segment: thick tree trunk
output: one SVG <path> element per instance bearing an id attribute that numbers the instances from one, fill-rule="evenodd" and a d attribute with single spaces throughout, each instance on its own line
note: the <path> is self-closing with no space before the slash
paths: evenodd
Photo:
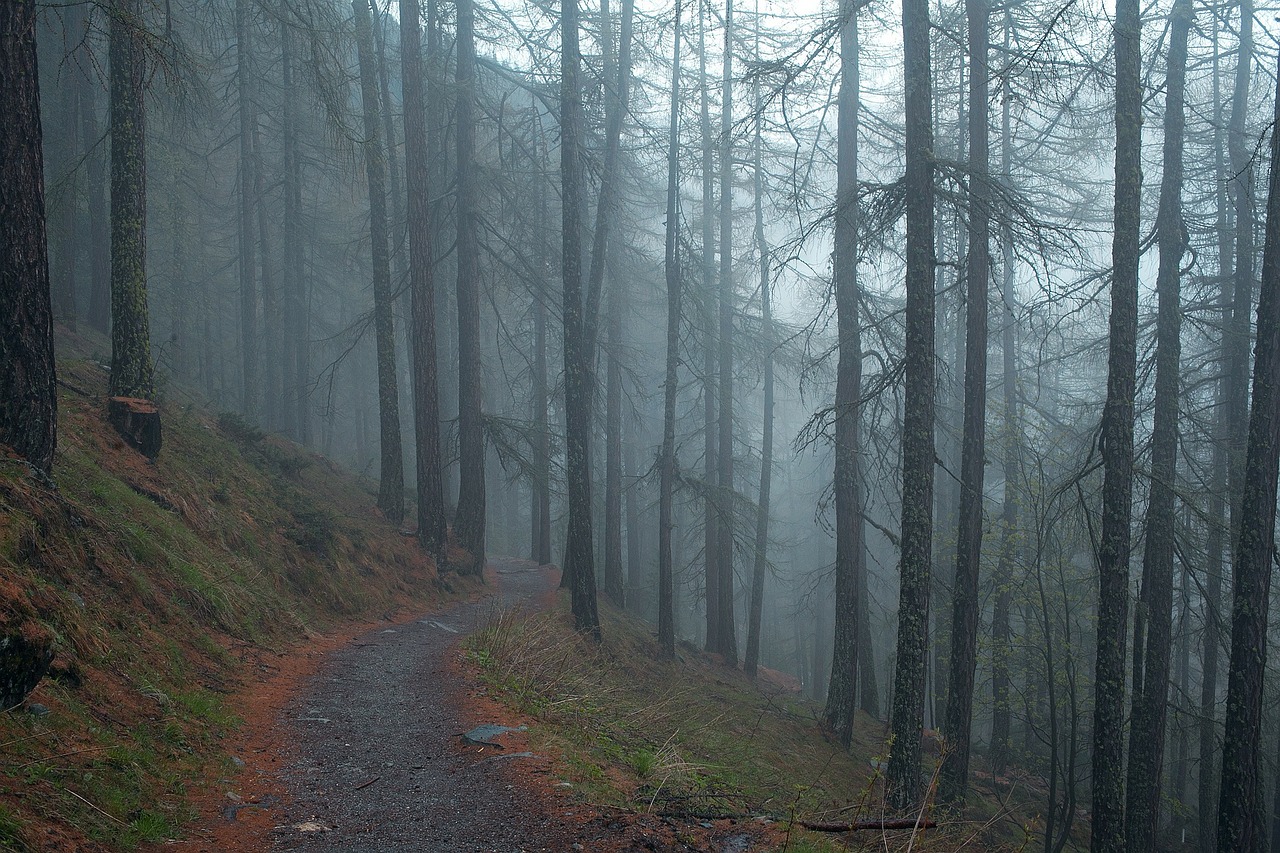
<path id="1" fill-rule="evenodd" d="M 294 81 L 294 49 L 291 29 L 287 23 L 281 22 L 281 60 L 284 95 L 281 103 L 284 200 L 282 229 L 284 269 L 282 286 L 286 307 L 285 325 L 287 330 L 284 385 L 286 389 L 283 403 L 294 411 L 286 420 L 295 440 L 304 445 L 310 444 L 310 420 L 309 416 L 306 359 L 309 330 L 309 306 L 306 297 L 301 215 L 302 211 L 302 161 L 300 155 L 296 113 L 299 94 Z"/>
<path id="2" fill-rule="evenodd" d="M 1194 16 L 1191 0 L 1178 0 L 1171 11 L 1164 119 L 1163 171 L 1156 228 L 1159 249 L 1157 346 L 1151 483 L 1146 520 L 1144 559 L 1138 611 L 1134 620 L 1134 654 L 1135 664 L 1126 795 L 1126 847 L 1129 853 L 1151 853 L 1155 850 L 1160 808 L 1160 786 L 1164 752 L 1171 655 L 1175 526 L 1175 489 L 1178 447 L 1179 379 L 1181 346 L 1180 265 L 1185 248 L 1181 201 L 1185 120 L 1185 83 L 1187 40 Z"/>
<path id="3" fill-rule="evenodd" d="M 1125 848 L 1123 755 L 1126 627 L 1127 623 L 1134 451 L 1133 447 L 1141 178 L 1140 151 L 1141 117 L 1140 20 L 1137 0 L 1118 0 L 1114 30 L 1116 59 L 1116 124 L 1115 188 L 1108 387 L 1099 440 L 1104 468 L 1101 533 L 1098 557 L 1099 587 L 1092 766 L 1092 798 L 1091 849 L 1097 853 L 1118 853 Z"/>
<path id="4" fill-rule="evenodd" d="M 380 479 L 378 505 L 389 521 L 399 524 L 404 514 L 403 464 L 399 412 L 391 286 L 388 254 L 384 152 L 378 110 L 378 97 L 373 40 L 368 0 L 353 0 L 360 71 L 360 86 L 363 111 L 364 151 L 370 202 L 370 226 L 372 249 L 375 336 L 380 438 Z"/>
<path id="5" fill-rule="evenodd" d="M 664 385 L 663 435 L 659 463 L 660 480 L 659 507 L 658 637 L 660 653 L 667 658 L 674 658 L 675 627 L 674 614 L 673 498 L 676 478 L 675 426 L 682 305 L 682 284 L 679 248 L 679 145 L 680 55 L 681 38 L 675 38 L 673 49 L 669 130 L 664 269 L 667 291 L 667 319 Z M 682 4 L 676 4 L 675 31 L 679 33 Z"/>
<path id="6" fill-rule="evenodd" d="M 891 806 L 904 810 L 919 803 L 922 731 L 928 644 L 929 604 L 935 445 L 935 302 L 933 282 L 933 220 L 934 190 L 930 158 L 932 146 L 930 31 L 929 9 L 926 0 L 903 0 L 906 131 L 906 313 L 905 394 L 902 442 L 903 463 L 899 610 L 896 665 L 890 728 L 891 746 L 887 776 Z"/>
<path id="7" fill-rule="evenodd" d="M 136 0 L 116 0 L 112 7 L 110 37 L 111 128 L 111 235 L 112 351 L 109 392 L 113 396 L 150 399 L 154 392 L 154 368 L 151 357 L 147 300 L 145 224 L 146 220 L 145 102 L 144 91 L 146 78 L 141 13 Z"/>
<path id="8" fill-rule="evenodd" d="M 476 187 L 474 106 L 475 94 L 474 3 L 470 0 L 462 0 L 457 4 L 456 123 L 457 176 L 456 181 L 457 255 L 458 402 L 459 494 L 454 527 L 460 545 L 472 554 L 471 574 L 482 575 L 485 557 L 486 503 L 485 480 L 485 439 L 482 409 L 483 379 L 480 332 L 480 294 L 478 228 Z"/>
<path id="9" fill-rule="evenodd" d="M 837 174 L 833 272 L 837 318 L 839 355 L 835 405 L 834 472 L 835 528 L 836 537 L 835 602 L 832 666 L 824 718 L 846 749 L 851 743 L 857 700 L 860 636 L 865 607 L 860 576 L 865 574 L 861 469 L 858 457 L 860 447 L 862 354 L 859 308 L 857 240 L 858 214 L 858 145 L 860 92 L 859 40 L 856 2 L 841 0 L 841 76 L 838 107 Z"/>
<path id="10" fill-rule="evenodd" d="M 560 96 L 562 208 L 563 343 L 569 516 L 564 560 L 576 630 L 600 639 L 594 562 L 590 462 L 595 321 L 590 293 L 583 304 L 581 258 L 582 202 L 580 138 L 582 132 L 578 0 L 563 0 L 561 19 L 561 61 L 562 75 Z"/>
<path id="11" fill-rule="evenodd" d="M 1274 554 L 1278 465 L 1280 461 L 1280 136 L 1272 129 L 1271 162 L 1261 288 L 1257 316 L 1258 337 L 1255 352 L 1252 404 L 1243 481 L 1239 542 L 1234 562 L 1232 626 L 1218 821 L 1218 850 L 1260 853 L 1267 847 L 1261 748 L 1270 584 Z M 1276 99 L 1276 120 L 1280 123 L 1280 98 Z"/>
<path id="12" fill-rule="evenodd" d="M 56 380 L 45 219 L 42 138 L 35 34 L 36 10 L 35 0 L 4 0 L 0 5 L 0 100 L 5 118 L 0 124 L 0 315 L 6 319 L 0 331 L 0 440 L 46 474 L 51 469 L 56 442 Z"/>
<path id="13" fill-rule="evenodd" d="M 947 745 L 940 772 L 941 797 L 946 801 L 963 802 L 968 779 L 979 622 L 979 573 L 983 525 L 983 509 L 986 440 L 985 435 L 990 262 L 989 121 L 989 73 L 988 58 L 990 7 L 987 0 L 966 0 L 970 70 L 968 113 L 969 157 L 967 296 L 963 428 L 950 657 L 944 729 Z"/>
<path id="14" fill-rule="evenodd" d="M 447 536 L 441 458 L 435 314 L 436 299 L 434 282 L 429 191 L 430 185 L 424 85 L 426 79 L 421 54 L 421 10 L 418 0 L 399 0 L 401 62 L 404 109 L 406 176 L 407 185 L 409 286 L 413 345 L 411 349 L 414 386 L 414 420 L 416 443 L 416 481 L 418 496 L 418 539 L 424 549 L 442 555 Z"/>

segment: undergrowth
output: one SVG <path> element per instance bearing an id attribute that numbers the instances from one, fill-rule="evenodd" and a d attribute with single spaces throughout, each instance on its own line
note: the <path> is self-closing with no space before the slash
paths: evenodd
<path id="1" fill-rule="evenodd" d="M 998 795 L 975 784 L 968 809 L 957 815 L 929 805 L 921 817 L 938 821 L 938 827 L 927 831 L 861 831 L 840 838 L 805 831 L 799 822 L 845 823 L 889 817 L 877 768 L 886 743 L 884 725 L 864 715 L 858 719 L 852 749 L 846 752 L 820 723 L 820 708 L 801 696 L 746 679 L 744 675 L 684 645 L 675 662 L 662 662 L 649 626 L 602 604 L 605 642 L 598 645 L 574 633 L 563 599 L 555 610 L 535 616 L 495 613 L 486 629 L 470 638 L 466 650 L 493 696 L 536 723 L 530 727 L 530 748 L 556 756 L 568 782 L 584 803 L 698 821 L 724 817 L 768 816 L 787 829 L 779 848 L 793 853 L 858 848 L 890 850 L 1021 850 L 1031 845 L 1038 822 L 1035 795 Z M 932 757 L 923 772 L 936 771 L 937 756 Z"/>
<path id="2" fill-rule="evenodd" d="M 22 707 L 0 711 L 0 849 L 124 849 L 173 837 L 191 817 L 187 795 L 229 760 L 221 741 L 239 724 L 228 702 L 256 648 L 283 648 L 340 622 L 376 617 L 441 595 L 433 562 L 373 510 L 369 485 L 294 444 L 249 428 L 239 418 L 211 416 L 194 407 L 163 400 L 164 448 L 154 464 L 127 447 L 104 422 L 105 373 L 91 359 L 60 362 L 59 433 L 52 487 L 18 460 L 0 458 L 0 631 L 51 639 L 56 653 L 52 671 Z M 73 338 L 60 351 L 85 348 Z M 29 712 L 38 703 L 47 713 Z"/>

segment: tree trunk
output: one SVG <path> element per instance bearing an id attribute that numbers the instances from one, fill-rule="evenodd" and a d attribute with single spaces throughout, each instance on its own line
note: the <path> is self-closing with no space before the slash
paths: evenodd
<path id="1" fill-rule="evenodd" d="M 944 729 L 948 746 L 940 771 L 941 797 L 948 801 L 963 803 L 969 770 L 979 614 L 979 573 L 982 537 L 985 460 L 985 430 L 990 262 L 989 139 L 989 77 L 988 56 L 990 9 L 987 0 L 966 0 L 970 70 L 968 114 L 969 156 L 967 300 L 962 449 L 950 658 Z"/>
<path id="2" fill-rule="evenodd" d="M 1116 60 L 1116 124 L 1115 187 L 1108 387 L 1099 440 L 1104 468 L 1101 539 L 1098 556 L 1099 587 L 1092 766 L 1092 798 L 1091 849 L 1097 853 L 1120 853 L 1125 845 L 1123 748 L 1126 632 L 1129 589 L 1130 528 L 1134 451 L 1133 447 L 1141 177 L 1140 150 L 1142 88 L 1140 77 L 1140 20 L 1137 0 L 1118 0 L 1114 29 Z"/>
<path id="3" fill-rule="evenodd" d="M 618 164 L 622 121 L 628 106 L 634 1 L 623 0 L 615 86 L 608 89 L 606 97 L 606 144 L 589 273 L 586 313 L 588 329 L 592 328 L 604 280 L 617 203 Z M 606 384 L 606 465 L 604 585 L 606 593 L 618 607 L 625 606 L 625 595 L 622 574 L 621 507 L 621 365 L 618 359 L 621 345 L 623 300 L 620 287 L 616 286 L 610 296 L 608 324 L 609 351 Z M 608 0 L 603 0 L 601 7 L 601 36 L 604 48 L 604 77 L 607 85 L 614 80 L 612 26 Z M 594 341 L 587 344 L 594 351 Z"/>
<path id="4" fill-rule="evenodd" d="M 87 180 L 89 232 L 90 299 L 87 319 L 91 327 L 104 334 L 110 330 L 110 228 L 107 197 L 106 154 L 98 118 L 100 89 L 87 61 L 79 63 L 81 134 L 85 148 Z"/>
<path id="5" fill-rule="evenodd" d="M 1010 619 L 1014 565 L 1017 545 L 1018 515 L 1016 483 L 1019 466 L 1019 419 L 1017 405 L 1017 385 L 1014 256 L 1011 226 L 1006 223 L 1002 229 L 1002 320 L 1003 415 L 1004 425 L 1002 466 L 1004 478 L 1001 519 L 1001 542 L 995 580 L 995 597 L 992 620 L 992 687 L 993 697 L 991 751 L 992 770 L 998 775 L 1004 772 L 1010 754 L 1010 731 L 1011 725 L 1009 661 L 1012 653 Z M 1002 102 L 1001 152 L 1001 177 L 1006 188 L 1011 184 L 1012 157 L 1011 108 L 1006 97 Z M 1008 55 L 1012 31 L 1011 14 L 1005 9 L 1003 51 Z"/>
<path id="6" fill-rule="evenodd" d="M 474 4 L 472 0 L 462 0 L 457 4 L 456 125 L 457 176 L 456 180 L 457 256 L 458 401 L 459 495 L 454 525 L 459 544 L 472 554 L 471 573 L 481 576 L 485 562 L 486 502 L 485 483 L 485 441 L 482 402 L 483 377 L 480 332 L 480 294 L 478 228 L 476 188 L 474 103 L 475 96 Z"/>
<path id="7" fill-rule="evenodd" d="M 1260 853 L 1266 846 L 1261 759 L 1263 685 L 1267 653 L 1267 626 L 1275 531 L 1278 465 L 1280 461 L 1280 199 L 1280 140 L 1273 129 L 1271 141 L 1271 164 L 1261 288 L 1258 309 L 1252 404 L 1243 481 L 1239 542 L 1234 562 L 1231 643 L 1218 822 L 1218 850 Z M 1280 97 L 1275 117 L 1280 123 Z M 1246 229 L 1238 221 L 1238 232 Z"/>
<path id="8" fill-rule="evenodd" d="M 581 244 L 582 166 L 580 153 L 581 103 L 578 0 L 563 0 L 561 19 L 561 61 L 562 75 L 560 96 L 562 209 L 563 342 L 569 517 L 563 568 L 571 591 L 571 606 L 576 630 L 600 639 L 594 564 L 590 461 L 595 321 L 592 315 L 590 292 L 584 304 L 581 277 Z"/>
<path id="9" fill-rule="evenodd" d="M 682 285 L 679 248 L 679 130 L 681 38 L 674 38 L 669 129 L 664 268 L 667 291 L 667 313 L 663 433 L 660 459 L 658 617 L 658 638 L 660 654 L 669 659 L 674 657 L 675 628 L 674 619 L 673 499 L 676 476 L 675 443 L 675 426 L 682 305 Z M 677 3 L 674 28 L 679 33 L 682 4 Z"/>
<path id="10" fill-rule="evenodd" d="M 62 174 L 59 183 L 66 184 L 59 200 L 55 195 L 56 232 L 57 236 L 55 264 L 52 270 L 53 306 L 57 320 L 72 330 L 76 329 L 78 314 L 76 302 L 76 257 L 80 240 L 77 227 L 79 150 L 83 143 L 78 134 L 80 113 L 79 102 L 82 87 L 72 84 L 72 76 L 77 73 L 69 67 L 67 79 L 58 79 L 59 104 L 58 108 L 59 146 Z M 77 4 L 67 7 L 64 13 L 62 42 L 64 62 L 75 68 L 88 58 L 79 58 L 77 46 L 86 35 L 86 8 Z"/>
<path id="11" fill-rule="evenodd" d="M 533 485 L 532 528 L 532 558 L 543 566 L 552 561 L 551 540 L 550 483 L 550 437 L 548 421 L 548 394 L 546 336 L 547 293 L 544 276 L 540 281 L 541 288 L 534 294 L 534 338 L 533 417 L 536 431 L 535 474 Z M 539 272 L 545 275 L 549 268 L 545 253 L 544 242 L 539 237 L 537 253 Z M 546 184 L 540 182 L 539 199 L 540 222 L 547 222 Z M 545 151 L 545 146 L 539 145 L 540 149 Z"/>
<path id="12" fill-rule="evenodd" d="M 282 286 L 286 305 L 287 349 L 284 384 L 288 390 L 284 395 L 286 405 L 291 405 L 294 413 L 288 420 L 292 427 L 293 437 L 301 444 L 310 444 L 310 432 L 306 362 L 309 330 L 309 306 L 306 297 L 303 248 L 301 232 L 302 194 L 302 161 L 300 155 L 296 112 L 299 94 L 294 82 L 294 50 L 291 30 L 287 22 L 280 22 L 283 93 L 281 104 L 284 184 L 283 247 L 284 272 Z"/>
<path id="13" fill-rule="evenodd" d="M 256 421 L 258 414 L 259 387 L 259 359 L 257 319 L 256 248 L 254 230 L 254 204 L 255 200 L 253 142 L 254 130 L 257 121 L 253 87 L 254 73 L 252 58 L 252 20 L 249 0 L 236 0 L 235 9 L 239 135 L 239 232 L 241 387 L 241 412 L 249 421 Z"/>
<path id="14" fill-rule="evenodd" d="M 761 467 L 756 520 L 754 558 L 744 671 L 752 680 L 756 677 L 761 645 L 761 623 L 768 552 L 771 479 L 773 463 L 774 397 L 774 336 L 770 297 L 770 252 L 764 229 L 762 159 L 762 106 L 759 84 L 757 80 L 754 85 L 753 110 L 755 117 L 754 161 L 753 165 L 754 187 L 755 236 L 759 258 L 759 281 L 761 296 L 761 332 L 764 349 Z M 757 18 L 757 38 L 756 53 L 759 54 L 759 31 Z"/>
<path id="15" fill-rule="evenodd" d="M 716 314 L 715 271 L 715 233 L 713 225 L 714 196 L 711 180 L 714 169 L 714 154 L 706 61 L 706 18 L 709 13 L 707 0 L 700 3 L 699 28 L 700 134 L 702 146 L 702 264 L 701 316 L 703 353 L 704 505 L 704 557 L 706 626 L 705 649 L 715 652 L 720 646 L 719 582 L 720 578 L 718 558 L 720 512 L 718 508 L 721 498 L 718 486 L 718 434 L 716 427 L 717 356 L 714 326 Z"/>
<path id="16" fill-rule="evenodd" d="M 1175 526 L 1175 488 L 1178 446 L 1179 380 L 1181 346 L 1180 265 L 1185 248 L 1181 201 L 1185 120 L 1185 81 L 1187 41 L 1194 15 L 1190 0 L 1178 0 L 1171 11 L 1164 121 L 1163 171 L 1156 228 L 1159 249 L 1157 346 L 1151 482 L 1146 521 L 1143 569 L 1138 610 L 1143 616 L 1134 618 L 1134 658 L 1141 663 L 1134 673 L 1126 804 L 1126 847 L 1129 853 L 1151 853 L 1155 850 L 1160 810 L 1160 784 L 1164 753 L 1171 655 Z"/>
<path id="17" fill-rule="evenodd" d="M 903 461 L 899 621 L 890 735 L 892 740 L 887 776 L 891 806 L 904 810 L 919 803 L 922 730 L 928 645 L 929 602 L 935 446 L 935 302 L 933 282 L 933 215 L 934 191 L 930 158 L 932 146 L 930 31 L 929 9 L 926 0 L 903 0 L 906 133 L 906 310 L 905 395 L 902 440 Z"/>
<path id="18" fill-rule="evenodd" d="M 146 77 L 141 12 L 137 0 L 116 0 L 111 11 L 110 46 L 111 118 L 111 233 L 112 351 L 109 392 L 112 396 L 150 399 L 154 392 L 154 368 L 151 357 L 147 299 L 145 225 L 146 221 L 145 101 L 144 88 Z"/>
<path id="19" fill-rule="evenodd" d="M 834 483 L 836 549 L 835 598 L 832 667 L 824 716 L 843 746 L 850 747 L 857 702 L 860 634 L 864 608 L 860 576 L 865 574 L 861 469 L 858 457 L 860 447 L 862 354 L 859 308 L 857 240 L 858 216 L 858 145 L 860 94 L 859 40 L 856 2 L 841 0 L 841 76 L 838 107 L 837 174 L 833 272 L 837 318 L 839 355 L 835 404 Z"/>
<path id="20" fill-rule="evenodd" d="M 736 622 L 734 611 L 734 561 L 736 502 L 734 479 L 733 395 L 734 391 L 734 290 L 732 240 L 733 193 L 732 108 L 733 0 L 727 0 L 725 5 L 720 144 L 720 200 L 719 217 L 720 235 L 718 394 L 718 487 L 720 495 L 720 518 L 717 549 L 719 642 L 717 650 L 723 655 L 726 665 L 737 666 Z"/>
<path id="21" fill-rule="evenodd" d="M 447 535 L 441 459 L 435 314 L 435 292 L 429 192 L 430 187 L 424 88 L 425 76 L 421 53 L 421 10 L 418 0 L 400 0 L 399 9 L 404 116 L 408 222 L 409 286 L 413 345 L 411 349 L 414 387 L 414 420 L 416 444 L 416 481 L 418 496 L 418 539 L 423 548 L 439 555 L 436 562 L 441 563 Z"/>
<path id="22" fill-rule="evenodd" d="M 404 516 L 403 465 L 399 413 L 392 303 L 387 234 L 385 168 L 378 110 L 378 96 L 373 41 L 368 0 L 353 0 L 360 74 L 361 99 L 363 108 L 364 152 L 370 203 L 370 228 L 372 248 L 374 308 L 380 438 L 380 478 L 378 506 L 390 522 L 398 524 Z"/>
<path id="23" fill-rule="evenodd" d="M 50 472 L 56 444 L 57 402 L 44 198 L 44 177 L 36 44 L 35 40 L 36 4 L 31 0 L 5 0 L 0 5 L 0 102 L 6 119 L 0 123 L 0 316 L 7 318 L 0 333 L 0 444 L 8 445 L 42 472 Z"/>

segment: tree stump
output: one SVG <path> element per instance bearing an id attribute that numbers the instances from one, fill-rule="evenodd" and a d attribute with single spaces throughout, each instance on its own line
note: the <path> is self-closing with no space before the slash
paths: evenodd
<path id="1" fill-rule="evenodd" d="M 29 638 L 16 632 L 0 636 L 0 710 L 6 710 L 19 705 L 43 677 L 48 670 L 53 657 L 52 647 L 47 640 Z"/>
<path id="2" fill-rule="evenodd" d="M 154 402 L 140 398 L 116 396 L 108 399 L 108 419 L 125 441 L 148 458 L 154 460 L 158 455 L 162 442 L 162 430 L 159 410 Z"/>

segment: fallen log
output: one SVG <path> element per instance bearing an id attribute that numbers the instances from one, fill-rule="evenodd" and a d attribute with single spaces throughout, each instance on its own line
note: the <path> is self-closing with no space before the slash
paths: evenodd
<path id="1" fill-rule="evenodd" d="M 892 830 L 903 830 L 928 829 L 936 827 L 936 821 L 931 819 L 920 820 L 913 818 L 898 819 L 864 820 L 847 823 L 829 823 L 800 820 L 795 821 L 798 825 L 808 830 L 820 832 L 840 833 L 869 830 L 885 831 Z"/>

